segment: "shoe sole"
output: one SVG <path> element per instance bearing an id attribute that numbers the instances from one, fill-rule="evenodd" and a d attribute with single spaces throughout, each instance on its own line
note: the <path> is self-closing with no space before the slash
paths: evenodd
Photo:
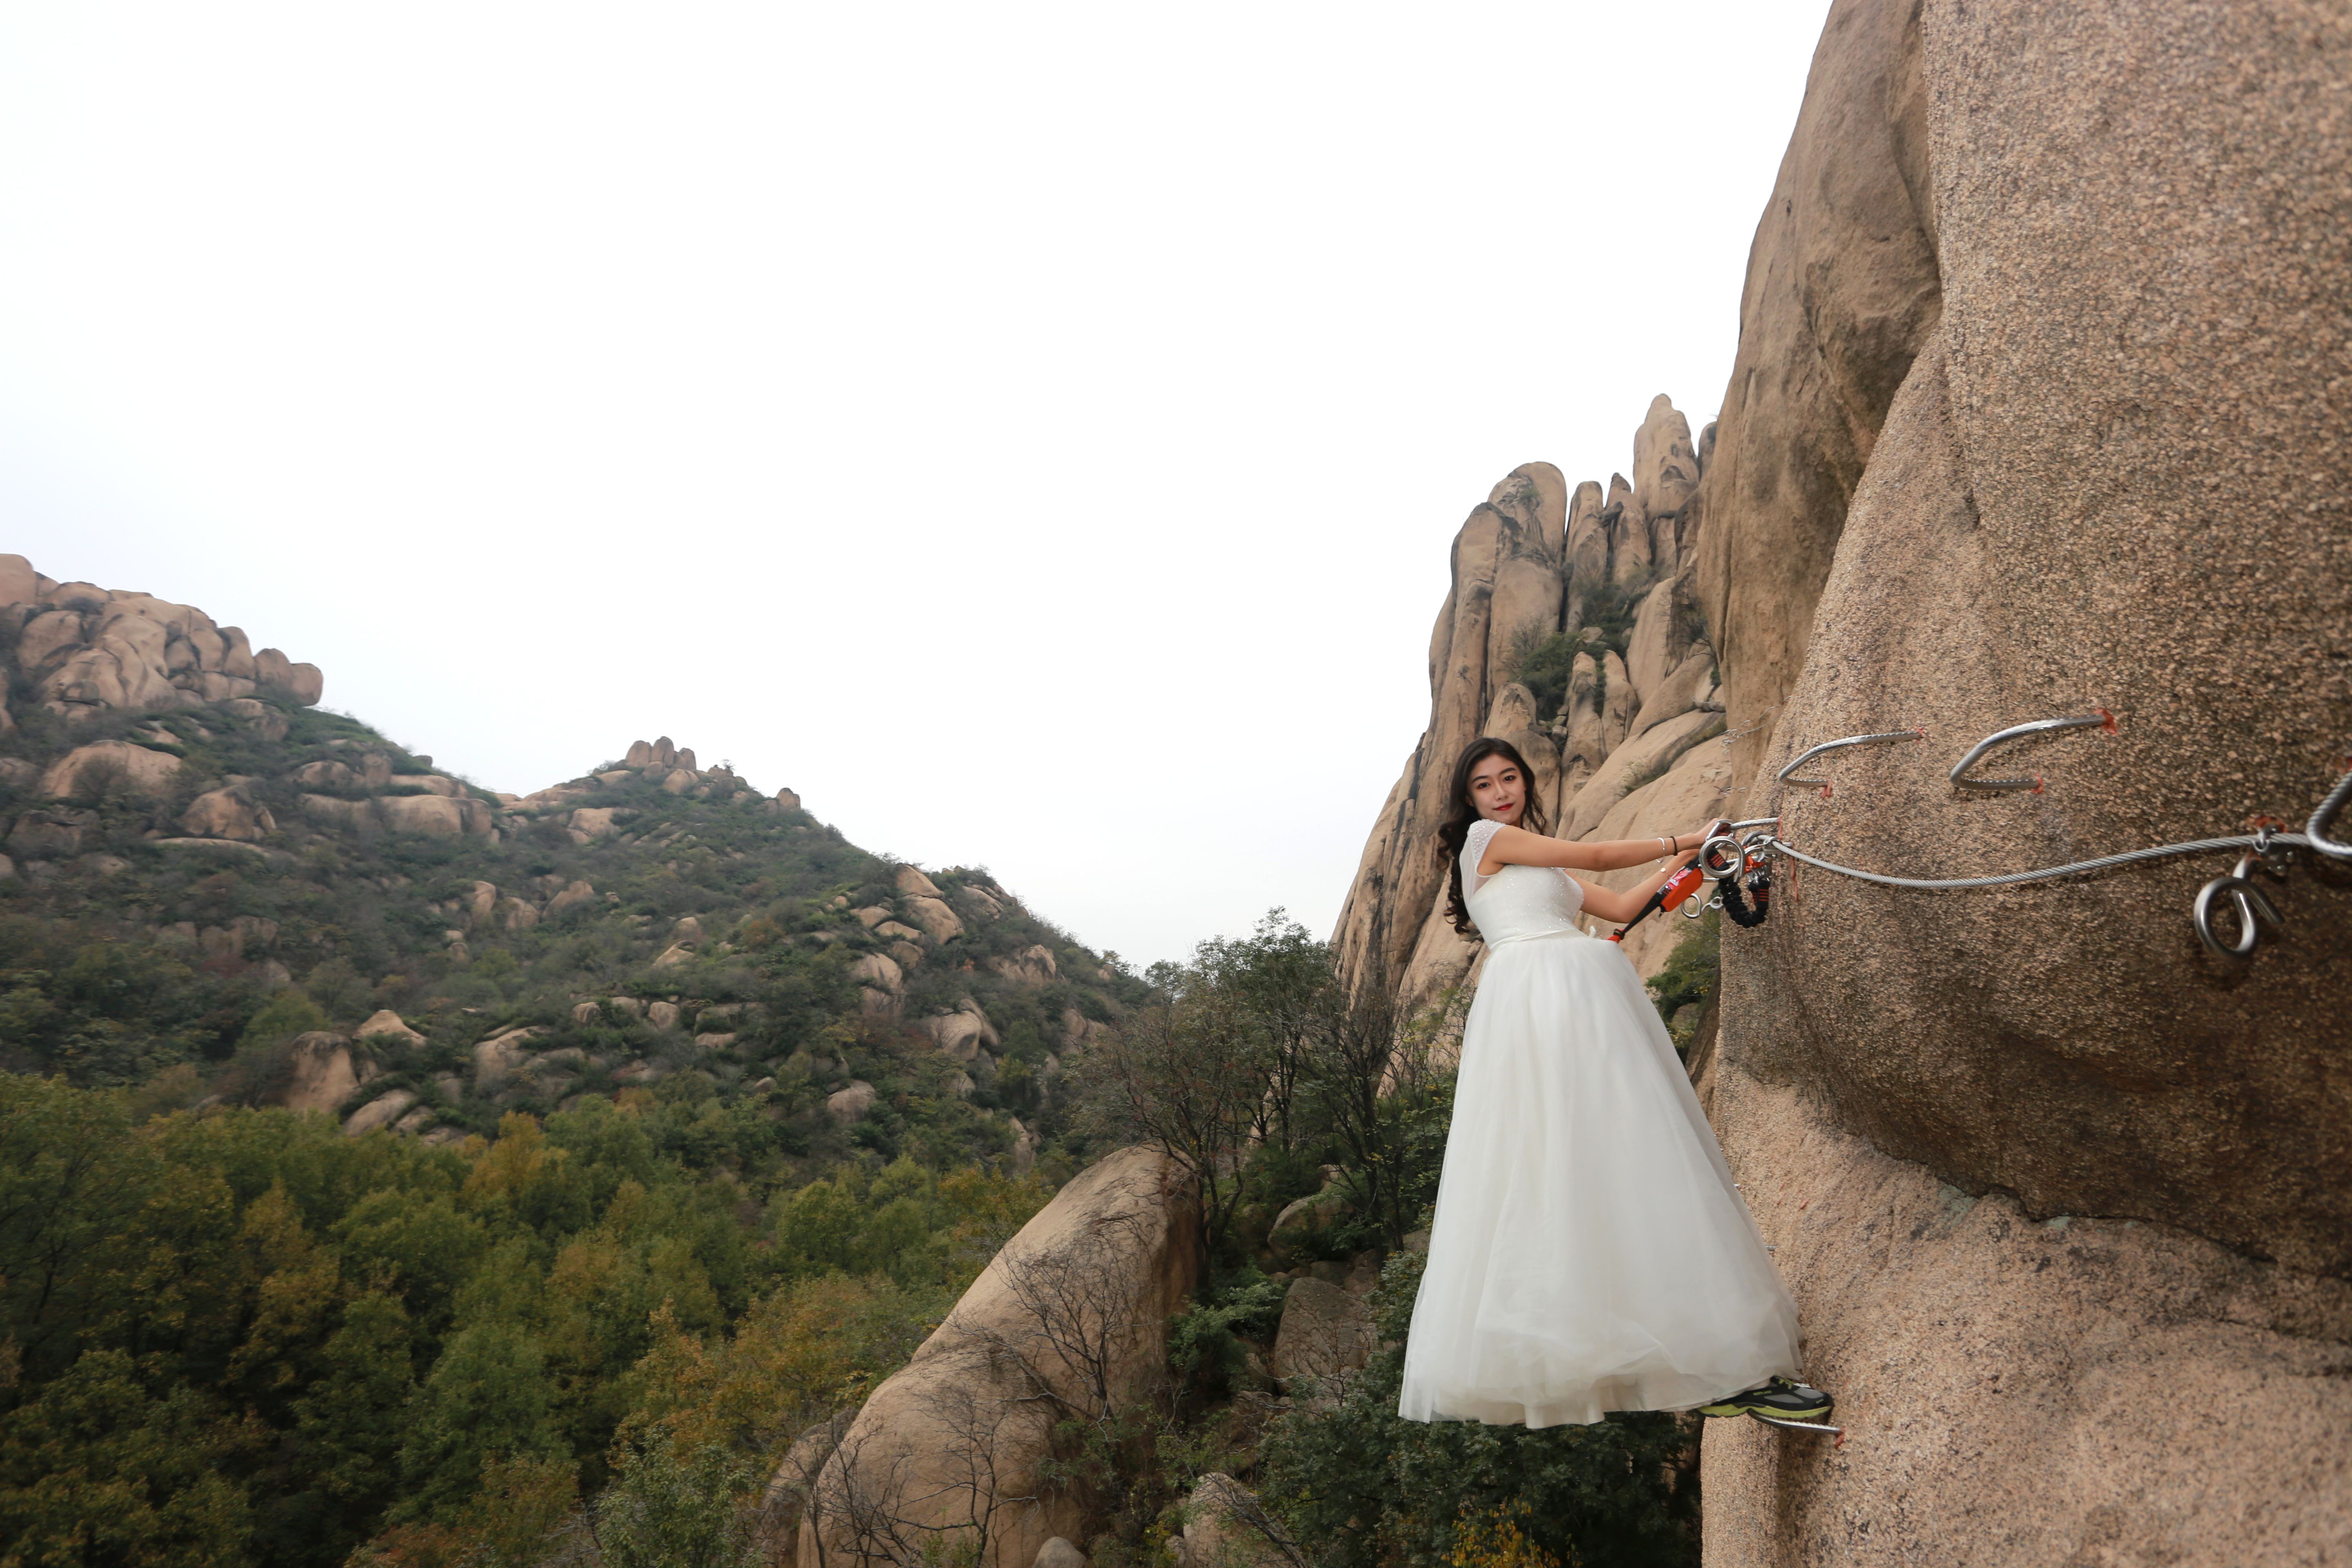
<path id="1" fill-rule="evenodd" d="M 1827 1416 L 1835 1407 L 1832 1402 L 1817 1407 L 1795 1409 L 1748 1405 L 1723 1405 L 1698 1407 L 1697 1413 L 1706 1417 L 1734 1417 L 1753 1415 L 1796 1420 L 1812 1420 Z"/>

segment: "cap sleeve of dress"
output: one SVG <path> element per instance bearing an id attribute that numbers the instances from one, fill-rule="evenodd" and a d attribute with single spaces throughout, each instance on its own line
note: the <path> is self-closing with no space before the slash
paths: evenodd
<path id="1" fill-rule="evenodd" d="M 1466 891 L 1475 891 L 1488 879 L 1477 870 L 1486 857 L 1486 847 L 1495 835 L 1505 824 L 1489 819 L 1483 819 L 1470 826 L 1465 835 L 1462 861 Z"/>

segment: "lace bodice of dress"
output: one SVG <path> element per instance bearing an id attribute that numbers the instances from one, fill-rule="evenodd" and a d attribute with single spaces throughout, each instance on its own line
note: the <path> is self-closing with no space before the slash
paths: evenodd
<path id="1" fill-rule="evenodd" d="M 1482 937 L 1488 944 L 1524 937 L 1578 931 L 1577 919 L 1582 908 L 1582 888 L 1565 869 L 1506 864 L 1494 876 L 1481 877 L 1476 869 L 1499 823 L 1483 820 L 1469 827 L 1461 857 L 1466 907 Z"/>

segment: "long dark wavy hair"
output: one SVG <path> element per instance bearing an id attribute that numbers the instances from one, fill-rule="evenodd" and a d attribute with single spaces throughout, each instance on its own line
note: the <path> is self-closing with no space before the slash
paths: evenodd
<path id="1" fill-rule="evenodd" d="M 1536 793 L 1537 776 L 1517 750 L 1508 741 L 1490 736 L 1475 740 L 1464 750 L 1454 770 L 1445 816 L 1436 832 L 1437 852 L 1449 875 L 1446 917 L 1461 935 L 1476 938 L 1476 929 L 1467 913 L 1461 856 L 1470 826 L 1482 818 L 1469 792 L 1472 771 L 1489 756 L 1498 756 L 1521 771 L 1527 792 L 1520 826 L 1538 835 L 1549 831 L 1549 819 Z"/>

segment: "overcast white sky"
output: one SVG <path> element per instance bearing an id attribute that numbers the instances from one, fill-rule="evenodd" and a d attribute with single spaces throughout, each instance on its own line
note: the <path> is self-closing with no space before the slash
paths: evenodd
<path id="1" fill-rule="evenodd" d="M 1827 0 L 1679 4 L 682 5 L 208 4 L 0 4 L 0 543 L 50 574 L 189 602 L 325 670 L 327 700 L 493 789 L 541 788 L 663 731 L 771 789 L 787 784 L 857 843 L 930 865 L 980 864 L 1085 942 L 1148 963 L 1280 906 L 1328 931 L 1370 822 L 1426 717 L 1425 651 L 1454 529 L 1499 477 L 1531 458 L 1604 481 L 1658 391 L 1704 424 L 1728 377 L 1746 251 L 1794 117 Z"/>

